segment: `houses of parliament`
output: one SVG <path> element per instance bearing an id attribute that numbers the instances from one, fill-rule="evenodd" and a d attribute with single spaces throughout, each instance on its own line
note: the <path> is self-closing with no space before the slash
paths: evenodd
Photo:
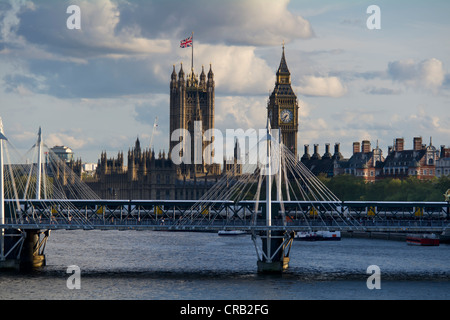
<path id="1" fill-rule="evenodd" d="M 184 142 L 186 137 L 180 137 L 178 141 L 170 140 L 169 153 L 161 152 L 157 154 L 152 150 L 142 148 L 138 138 L 125 155 L 120 151 L 115 158 L 108 158 L 106 153 L 102 151 L 94 176 L 85 183 L 103 199 L 136 199 L 177 200 L 198 199 L 225 174 L 242 175 L 242 168 L 240 161 L 240 149 L 238 144 L 235 145 L 233 159 L 224 159 L 223 164 L 203 162 L 198 164 L 194 162 L 177 164 L 172 160 L 173 152 L 182 153 L 186 151 L 176 147 Z M 206 74 L 203 66 L 199 77 L 195 74 L 193 68 L 186 74 L 181 63 L 178 73 L 174 65 L 170 80 L 170 138 L 175 130 L 184 129 L 189 132 L 191 139 L 194 139 L 194 123 L 201 123 L 203 133 L 210 129 L 214 129 L 215 107 L 215 86 L 214 75 L 211 64 Z M 286 64 L 284 45 L 280 64 L 276 76 L 275 88 L 270 96 L 266 112 L 270 119 L 272 128 L 281 128 L 284 142 L 296 155 L 297 149 L 298 115 L 298 108 L 297 99 L 291 87 L 290 74 Z M 202 152 L 206 146 L 205 141 L 202 146 Z M 195 157 L 191 149 L 191 154 L 186 156 Z"/>

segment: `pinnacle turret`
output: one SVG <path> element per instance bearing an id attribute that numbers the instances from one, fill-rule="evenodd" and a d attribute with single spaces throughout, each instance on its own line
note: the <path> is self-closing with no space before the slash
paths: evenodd
<path id="1" fill-rule="evenodd" d="M 184 76 L 185 74 L 183 70 L 183 65 L 181 62 L 180 70 L 178 75 L 180 82 L 183 78 L 184 81 Z"/>

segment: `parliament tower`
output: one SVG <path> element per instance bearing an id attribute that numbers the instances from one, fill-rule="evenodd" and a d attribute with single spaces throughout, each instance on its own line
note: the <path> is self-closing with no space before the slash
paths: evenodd
<path id="1" fill-rule="evenodd" d="M 291 86 L 291 81 L 290 72 L 287 66 L 285 56 L 284 45 L 283 45 L 281 61 L 276 74 L 275 88 L 270 96 L 267 108 L 271 126 L 272 129 L 276 129 L 281 128 L 282 138 L 283 144 L 289 148 L 297 158 L 297 144 L 298 122 L 298 110 L 299 108 L 297 98 Z"/>
<path id="2" fill-rule="evenodd" d="M 221 167 L 214 165 L 205 165 L 205 161 L 210 159 L 203 159 L 203 163 L 195 163 L 195 157 L 194 152 L 196 152 L 194 142 L 195 132 L 203 134 L 210 129 L 214 129 L 215 87 L 214 76 L 211 65 L 207 77 L 202 65 L 202 71 L 198 79 L 193 70 L 186 77 L 183 68 L 182 63 L 177 77 L 174 64 L 170 85 L 170 138 L 175 130 L 180 129 L 184 129 L 188 131 L 191 139 L 190 150 L 185 146 L 187 137 L 181 136 L 175 141 L 170 141 L 170 148 L 169 153 L 173 160 L 175 155 L 171 153 L 174 147 L 178 146 L 177 151 L 180 157 L 190 158 L 190 163 L 195 165 L 182 166 L 187 170 L 197 175 L 203 173 L 216 174 L 220 172 L 214 172 Z M 202 155 L 204 149 L 212 141 L 202 141 Z M 194 129 L 196 122 L 201 124 L 201 128 Z M 186 153 L 190 152 L 190 156 Z"/>

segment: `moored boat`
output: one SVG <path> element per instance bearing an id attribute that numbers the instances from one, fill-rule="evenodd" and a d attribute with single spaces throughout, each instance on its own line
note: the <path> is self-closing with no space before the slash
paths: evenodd
<path id="1" fill-rule="evenodd" d="M 219 232 L 218 230 L 218 235 L 221 236 L 232 236 L 243 235 L 247 234 L 247 232 L 242 230 L 220 230 Z"/>
<path id="2" fill-rule="evenodd" d="M 313 232 L 301 232 L 297 233 L 294 239 L 296 240 L 305 241 L 337 241 L 341 240 L 341 235 L 340 231 L 317 231 Z"/>
<path id="3" fill-rule="evenodd" d="M 434 234 L 408 234 L 406 238 L 406 240 L 407 244 L 411 245 L 428 246 L 439 246 L 439 237 Z"/>

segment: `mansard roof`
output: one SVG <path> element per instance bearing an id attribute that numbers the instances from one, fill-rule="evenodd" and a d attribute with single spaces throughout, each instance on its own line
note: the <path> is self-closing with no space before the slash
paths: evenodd
<path id="1" fill-rule="evenodd" d="M 348 161 L 344 162 L 341 163 L 341 167 L 344 168 L 370 168 L 368 167 L 381 168 L 384 164 L 384 159 L 381 154 L 381 150 L 379 149 L 374 149 L 370 152 L 357 152 L 352 155 Z M 381 159 L 382 160 L 374 162 L 374 157 L 379 156 L 380 155 Z M 374 150 L 379 152 L 379 154 L 375 154 Z"/>
<path id="2" fill-rule="evenodd" d="M 426 149 L 422 149 L 420 150 L 409 150 L 397 151 L 393 151 L 387 156 L 385 160 L 384 165 L 390 167 L 400 165 L 400 163 L 405 164 L 405 162 L 407 166 L 414 166 L 418 164 L 423 158 L 426 154 L 427 150 Z"/>

